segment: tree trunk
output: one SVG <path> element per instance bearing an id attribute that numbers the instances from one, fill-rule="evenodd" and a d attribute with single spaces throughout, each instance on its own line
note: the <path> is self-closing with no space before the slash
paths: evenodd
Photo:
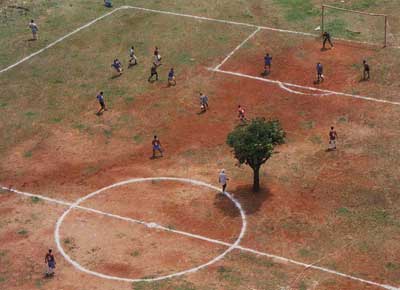
<path id="1" fill-rule="evenodd" d="M 259 172 L 260 168 L 259 166 L 254 168 L 253 169 L 254 176 L 253 179 L 253 190 L 254 192 L 258 192 L 260 188 Z"/>

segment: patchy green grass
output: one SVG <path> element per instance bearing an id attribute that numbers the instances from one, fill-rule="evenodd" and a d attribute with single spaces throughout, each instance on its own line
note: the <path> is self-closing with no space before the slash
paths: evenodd
<path id="1" fill-rule="evenodd" d="M 306 281 L 301 281 L 299 285 L 299 290 L 307 290 L 307 286 L 305 282 Z"/>
<path id="2" fill-rule="evenodd" d="M 338 208 L 336 212 L 339 215 L 343 216 L 347 216 L 351 213 L 349 209 L 345 207 L 340 207 L 342 208 Z"/>
<path id="3" fill-rule="evenodd" d="M 31 158 L 33 153 L 31 152 L 33 151 L 26 151 L 23 156 L 26 158 Z"/>
<path id="4" fill-rule="evenodd" d="M 35 196 L 36 197 L 31 197 L 31 202 L 35 204 L 40 202 L 41 200 L 41 199 Z"/>
<path id="5" fill-rule="evenodd" d="M 133 136 L 133 140 L 136 144 L 140 144 L 142 143 L 144 139 L 142 135 L 141 134 L 137 134 Z"/>
<path id="6" fill-rule="evenodd" d="M 314 135 L 310 137 L 310 141 L 314 144 L 315 144 L 319 145 L 323 143 L 322 138 L 320 136 Z"/>
<path id="7" fill-rule="evenodd" d="M 285 9 L 285 19 L 290 22 L 298 22 L 303 21 L 311 17 L 315 17 L 315 16 L 319 15 L 320 11 L 319 7 L 314 5 L 311 0 L 274 0 L 273 2 L 281 6 Z"/>
<path id="8" fill-rule="evenodd" d="M 309 130 L 315 128 L 315 121 L 311 120 L 307 120 L 309 121 L 305 121 L 301 122 L 301 126 L 303 129 L 307 129 Z"/>
<path id="9" fill-rule="evenodd" d="M 16 232 L 20 235 L 26 236 L 28 233 L 29 232 L 25 229 L 21 229 Z"/>
<path id="10" fill-rule="evenodd" d="M 325 31 L 329 31 L 333 36 L 342 37 L 354 40 L 360 37 L 360 32 L 354 31 L 351 30 L 351 25 L 344 20 L 342 19 L 335 19 L 330 21 L 325 24 Z"/>
<path id="11" fill-rule="evenodd" d="M 132 257 L 136 257 L 140 255 L 140 252 L 138 250 L 134 250 L 131 254 Z"/>

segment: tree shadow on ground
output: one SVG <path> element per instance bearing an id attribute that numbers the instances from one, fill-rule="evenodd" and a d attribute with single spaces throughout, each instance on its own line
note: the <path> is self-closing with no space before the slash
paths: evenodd
<path id="1" fill-rule="evenodd" d="M 239 201 L 247 216 L 253 214 L 259 211 L 263 203 L 273 196 L 272 195 L 268 187 L 265 186 L 261 188 L 259 192 L 254 193 L 252 189 L 252 185 L 248 185 L 240 186 L 229 192 Z M 232 217 L 236 217 L 240 215 L 239 211 L 232 201 L 224 195 L 218 192 L 215 197 L 214 205 L 219 209 L 226 215 Z"/>

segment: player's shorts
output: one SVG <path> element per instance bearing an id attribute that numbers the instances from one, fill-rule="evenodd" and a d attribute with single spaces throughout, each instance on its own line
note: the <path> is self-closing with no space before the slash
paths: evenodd
<path id="1" fill-rule="evenodd" d="M 102 101 L 98 102 L 100 103 L 102 109 L 103 108 L 104 110 L 105 106 L 105 103 Z"/>
<path id="2" fill-rule="evenodd" d="M 161 151 L 161 149 L 160 145 L 154 145 L 153 148 L 154 149 L 152 150 Z"/>

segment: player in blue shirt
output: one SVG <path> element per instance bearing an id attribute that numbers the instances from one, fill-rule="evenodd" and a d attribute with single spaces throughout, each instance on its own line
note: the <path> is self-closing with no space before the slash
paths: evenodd
<path id="1" fill-rule="evenodd" d="M 272 58 L 273 57 L 268 54 L 270 53 L 267 53 L 264 58 L 264 70 L 263 75 L 265 76 L 269 74 L 271 70 Z"/>
<path id="2" fill-rule="evenodd" d="M 176 82 L 174 70 L 175 69 L 171 68 L 168 74 L 168 86 L 175 86 L 176 84 Z"/>
<path id="3" fill-rule="evenodd" d="M 317 76 L 317 83 L 320 83 L 324 81 L 323 69 L 323 65 L 322 64 L 318 62 L 316 66 Z"/>
<path id="4" fill-rule="evenodd" d="M 122 63 L 118 60 L 120 59 L 115 59 L 112 64 L 111 66 L 116 70 L 119 75 L 122 75 L 123 70 L 122 67 Z"/>
<path id="5" fill-rule="evenodd" d="M 111 8 L 112 7 L 112 3 L 111 0 L 104 0 L 104 4 L 107 8 Z"/>
<path id="6" fill-rule="evenodd" d="M 98 110 L 97 115 L 100 115 L 104 112 L 102 111 L 107 111 L 106 105 L 105 104 L 103 92 L 102 91 L 96 96 L 98 97 L 96 97 L 99 102 L 99 103 L 101 107 L 99 111 Z"/>

